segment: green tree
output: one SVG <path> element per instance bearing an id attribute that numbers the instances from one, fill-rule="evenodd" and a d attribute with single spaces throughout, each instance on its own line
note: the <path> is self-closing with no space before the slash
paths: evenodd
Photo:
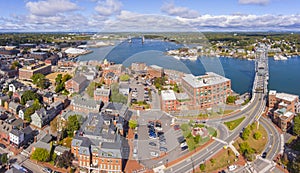
<path id="1" fill-rule="evenodd" d="M 72 166 L 72 162 L 74 158 L 73 153 L 72 155 L 71 151 L 64 151 L 62 155 L 58 156 L 55 162 L 58 167 L 63 168 L 67 168 L 71 166 Z"/>
<path id="2" fill-rule="evenodd" d="M 10 91 L 6 94 L 11 98 L 12 97 L 13 93 L 14 92 Z"/>
<path id="3" fill-rule="evenodd" d="M 295 116 L 294 121 L 293 131 L 295 135 L 296 134 L 298 136 L 300 136 L 300 114 L 297 115 L 299 116 Z"/>
<path id="4" fill-rule="evenodd" d="M 121 81 L 128 81 L 130 78 L 131 77 L 127 74 L 123 74 L 125 75 L 121 75 L 120 78 Z"/>
<path id="5" fill-rule="evenodd" d="M 201 171 L 204 171 L 206 167 L 206 165 L 202 163 L 202 165 L 201 163 L 199 167 Z"/>
<path id="6" fill-rule="evenodd" d="M 255 152 L 256 151 L 252 148 L 250 146 L 248 142 L 244 142 L 239 144 L 241 152 L 246 159 L 252 161 L 253 159 L 253 155 Z"/>
<path id="7" fill-rule="evenodd" d="M 29 107 L 25 110 L 24 115 L 24 120 L 28 122 L 31 122 L 31 116 L 35 111 L 35 110 L 32 106 L 30 107 Z"/>
<path id="8" fill-rule="evenodd" d="M 57 85 L 61 83 L 62 81 L 62 74 L 58 74 L 56 78 L 55 79 L 55 85 Z"/>
<path id="9" fill-rule="evenodd" d="M 74 131 L 79 130 L 80 126 L 80 124 L 78 120 L 77 115 L 71 115 L 73 116 L 69 116 L 68 119 L 66 128 L 68 135 L 68 136 L 73 137 L 74 133 Z"/>
<path id="10" fill-rule="evenodd" d="M 137 120 L 130 120 L 129 122 L 129 126 L 131 129 L 135 129 L 138 125 L 138 124 Z"/>
<path id="11" fill-rule="evenodd" d="M 1 163 L 4 165 L 6 165 L 8 161 L 8 157 L 7 153 L 3 153 L 1 156 Z"/>
<path id="12" fill-rule="evenodd" d="M 253 135 L 253 137 L 255 140 L 259 140 L 262 136 L 261 132 L 257 131 L 259 132 L 255 132 Z"/>
<path id="13" fill-rule="evenodd" d="M 32 82 L 33 84 L 38 85 L 36 86 L 42 89 L 44 89 L 48 87 L 49 86 L 49 82 L 48 81 L 43 74 L 39 73 L 34 74 L 31 78 L 32 80 Z"/>
<path id="14" fill-rule="evenodd" d="M 55 92 L 58 93 L 64 90 L 65 88 L 64 83 L 58 83 L 55 88 Z"/>
<path id="15" fill-rule="evenodd" d="M 236 98 L 235 96 L 228 96 L 226 100 L 227 105 L 228 104 L 231 104 L 235 102 Z"/>
<path id="16" fill-rule="evenodd" d="M 94 90 L 97 88 L 99 88 L 103 85 L 101 83 L 93 82 L 91 82 L 87 88 L 86 90 L 87 94 L 91 97 L 94 97 Z"/>
<path id="17" fill-rule="evenodd" d="M 35 149 L 31 156 L 31 159 L 36 160 L 42 162 L 44 162 L 49 161 L 50 157 L 49 159 L 50 155 L 49 153 L 46 149 L 42 148 L 35 148 Z"/>
<path id="18" fill-rule="evenodd" d="M 65 74 L 62 78 L 62 83 L 64 83 L 70 79 L 72 78 L 72 76 L 68 74 Z"/>
<path id="19" fill-rule="evenodd" d="M 25 91 L 21 97 L 21 104 L 24 105 L 25 105 L 27 101 L 31 100 L 35 100 L 36 99 L 41 100 L 41 96 L 40 95 L 36 93 L 31 90 L 26 90 L 28 91 Z"/>
<path id="20" fill-rule="evenodd" d="M 243 132 L 241 137 L 243 140 L 247 140 L 249 137 L 251 132 L 248 126 L 247 128 L 245 128 Z"/>
<path id="21" fill-rule="evenodd" d="M 212 158 L 213 159 L 210 159 L 211 164 L 214 165 L 216 163 L 216 159 Z"/>

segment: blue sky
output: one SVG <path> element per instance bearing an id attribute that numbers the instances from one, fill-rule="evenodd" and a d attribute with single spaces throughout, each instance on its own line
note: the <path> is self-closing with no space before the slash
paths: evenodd
<path id="1" fill-rule="evenodd" d="M 300 15 L 299 11 L 300 4 L 300 0 L 151 0 L 153 1 L 145 0 L 10 0 L 8 1 L 0 1 L 1 10 L 0 11 L 0 31 L 102 31 L 189 31 L 258 31 L 264 31 L 268 30 L 279 31 L 300 31 Z"/>

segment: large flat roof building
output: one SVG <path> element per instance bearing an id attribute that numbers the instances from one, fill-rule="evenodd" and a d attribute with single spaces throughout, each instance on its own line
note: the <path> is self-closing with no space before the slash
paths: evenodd
<path id="1" fill-rule="evenodd" d="M 19 69 L 19 79 L 25 79 L 30 80 L 33 75 L 39 73 L 40 73 L 45 75 L 51 73 L 51 66 L 50 64 L 46 64 L 42 62 L 38 62 L 40 63 L 31 64 L 33 65 L 22 67 L 24 68 Z"/>
<path id="2" fill-rule="evenodd" d="M 182 86 L 185 91 L 189 96 L 191 98 L 192 104 L 201 108 L 208 108 L 215 104 L 224 103 L 226 102 L 226 98 L 231 94 L 231 80 L 227 78 L 212 72 L 208 72 L 204 75 L 200 76 L 195 76 L 191 74 L 187 74 L 182 77 Z"/>

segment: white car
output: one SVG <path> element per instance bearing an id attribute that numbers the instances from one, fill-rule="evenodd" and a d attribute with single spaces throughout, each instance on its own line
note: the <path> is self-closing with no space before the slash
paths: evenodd
<path id="1" fill-rule="evenodd" d="M 228 167 L 229 171 L 232 171 L 236 169 L 237 167 L 237 165 L 231 165 Z"/>
<path id="2" fill-rule="evenodd" d="M 156 152 L 150 152 L 150 155 L 154 157 L 158 157 L 158 153 Z"/>
<path id="3" fill-rule="evenodd" d="M 181 148 L 187 146 L 187 143 L 185 142 L 183 143 L 181 143 L 180 146 Z"/>

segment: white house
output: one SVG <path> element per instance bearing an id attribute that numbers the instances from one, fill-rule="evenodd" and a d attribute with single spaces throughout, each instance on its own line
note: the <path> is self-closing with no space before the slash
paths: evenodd
<path id="1" fill-rule="evenodd" d="M 127 96 L 129 94 L 130 88 L 128 83 L 120 83 L 119 86 L 119 93 L 120 93 Z"/>
<path id="2" fill-rule="evenodd" d="M 19 119 L 20 117 L 23 121 L 24 120 L 24 116 L 26 109 L 24 108 L 25 109 L 20 109 L 18 113 Z"/>
<path id="3" fill-rule="evenodd" d="M 35 111 L 35 113 L 31 115 L 31 124 L 37 127 L 42 128 L 44 124 L 46 124 L 48 122 L 48 118 L 46 110 L 43 107 L 42 109 Z"/>
<path id="4" fill-rule="evenodd" d="M 9 132 L 10 142 L 14 145 L 15 145 L 19 147 L 22 143 L 24 140 L 24 132 L 21 131 L 16 129 L 12 129 L 10 133 Z"/>
<path id="5" fill-rule="evenodd" d="M 9 91 L 15 92 L 16 90 L 16 89 L 15 85 L 11 83 L 10 85 L 9 83 Z"/>

